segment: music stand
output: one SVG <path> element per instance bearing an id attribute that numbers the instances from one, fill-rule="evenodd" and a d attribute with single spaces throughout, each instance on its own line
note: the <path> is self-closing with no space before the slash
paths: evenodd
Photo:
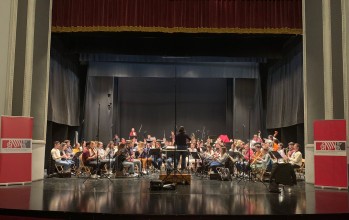
<path id="1" fill-rule="evenodd" d="M 272 158 L 280 159 L 284 159 L 283 158 L 279 153 L 278 151 L 272 151 L 270 152 L 269 153 Z"/>

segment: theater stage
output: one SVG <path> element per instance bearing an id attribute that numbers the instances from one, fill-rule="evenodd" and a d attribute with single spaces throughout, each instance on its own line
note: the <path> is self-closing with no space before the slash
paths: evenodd
<path id="1" fill-rule="evenodd" d="M 284 188 L 280 194 L 270 193 L 261 182 L 228 181 L 210 180 L 192 175 L 191 185 L 177 185 L 175 191 L 149 191 L 150 180 L 158 179 L 159 174 L 152 174 L 138 178 L 102 179 L 98 180 L 77 178 L 48 178 L 25 185 L 0 186 L 0 219 L 21 219 L 25 216 L 29 219 L 43 218 L 50 219 L 72 219 L 78 217 L 84 219 L 114 219 L 118 217 L 137 219 L 172 219 L 176 218 L 207 219 L 227 218 L 234 219 L 254 219 L 258 218 L 269 219 L 286 217 L 290 219 L 308 218 L 309 215 L 334 216 L 338 219 L 347 219 L 349 211 L 349 193 L 345 190 L 318 189 L 300 180 L 298 185 Z"/>

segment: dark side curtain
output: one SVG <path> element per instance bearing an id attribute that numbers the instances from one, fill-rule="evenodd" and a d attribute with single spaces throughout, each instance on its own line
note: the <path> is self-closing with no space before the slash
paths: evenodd
<path id="1" fill-rule="evenodd" d="M 171 33 L 175 32 L 196 33 L 263 33 L 302 34 L 302 0 L 53 0 L 52 27 L 52 32 L 80 32 L 103 31 L 111 32 L 126 31 L 159 32 L 164 32 Z"/>
<path id="2" fill-rule="evenodd" d="M 302 46 L 300 43 L 295 49 L 289 52 L 282 61 L 273 65 L 268 72 L 267 92 L 266 121 L 266 125 L 267 129 L 286 127 L 302 123 L 304 123 L 304 105 L 303 82 L 303 61 Z"/>

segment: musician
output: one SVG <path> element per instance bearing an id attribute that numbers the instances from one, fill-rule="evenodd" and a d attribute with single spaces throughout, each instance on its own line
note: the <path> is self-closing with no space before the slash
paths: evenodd
<path id="1" fill-rule="evenodd" d="M 175 163 L 175 167 L 173 168 L 177 169 L 178 163 L 179 162 L 181 156 L 181 170 L 184 170 L 186 167 L 186 161 L 187 151 L 186 153 L 187 147 L 187 142 L 191 141 L 191 139 L 185 132 L 185 130 L 183 126 L 182 125 L 179 129 L 179 135 L 178 133 L 175 137 L 175 143 L 177 147 L 177 150 L 179 150 L 177 153 Z"/>
<path id="2" fill-rule="evenodd" d="M 244 157 L 245 161 L 250 162 L 252 162 L 254 158 L 254 153 L 252 149 L 250 148 L 250 144 L 248 143 L 247 142 L 244 146 L 245 151 L 243 155 L 244 155 Z"/>
<path id="3" fill-rule="evenodd" d="M 79 159 L 78 155 L 81 155 L 76 153 L 83 151 L 82 150 L 82 146 L 81 148 L 80 143 L 76 142 L 78 143 L 75 143 L 75 144 L 72 151 L 72 155 L 74 155 L 72 159 L 76 166 L 77 167 L 78 167 L 80 163 L 79 164 Z"/>
<path id="4" fill-rule="evenodd" d="M 99 161 L 98 162 L 102 165 L 98 166 L 101 168 L 105 165 L 103 164 L 107 164 L 107 168 L 110 169 L 110 163 L 108 155 L 109 151 L 108 152 L 104 149 L 103 144 L 103 142 L 98 142 L 97 145 L 97 149 L 98 153 L 97 151 Z"/>
<path id="5" fill-rule="evenodd" d="M 197 163 L 196 159 L 193 158 L 191 154 L 189 154 L 189 164 L 192 171 L 195 170 L 192 168 L 197 166 L 196 161 Z M 198 152 L 198 151 L 194 143 L 191 143 L 190 146 L 190 148 L 188 149 L 190 153 L 193 152 Z M 193 165 L 195 166 L 192 166 Z"/>
<path id="6" fill-rule="evenodd" d="M 252 164 L 256 164 L 257 161 L 260 160 L 260 159 L 263 155 L 263 153 L 261 149 L 261 144 L 259 143 L 255 143 L 257 144 L 254 144 L 255 149 L 254 158 L 252 162 L 250 163 Z"/>
<path id="7" fill-rule="evenodd" d="M 174 146 L 175 140 L 175 132 L 173 131 L 171 131 L 171 136 L 170 137 L 171 141 L 171 145 Z"/>
<path id="8" fill-rule="evenodd" d="M 255 134 L 254 133 L 253 140 L 251 140 L 255 143 L 263 143 L 263 141 L 261 137 L 259 135 Z"/>
<path id="9" fill-rule="evenodd" d="M 114 141 L 109 141 L 109 142 L 105 149 L 106 155 L 107 153 L 106 159 L 110 160 L 109 161 L 109 174 L 112 174 L 112 169 L 114 166 L 115 160 L 114 156 L 115 154 L 118 150 L 117 145 L 114 145 Z"/>
<path id="10" fill-rule="evenodd" d="M 289 142 L 288 145 L 288 152 L 286 154 L 289 159 L 292 155 L 294 151 L 295 153 L 294 146 L 294 142 Z"/>
<path id="11" fill-rule="evenodd" d="M 291 156 L 291 157 L 287 158 L 289 159 L 289 163 L 294 167 L 292 168 L 300 168 L 302 164 L 302 153 L 299 151 L 300 145 L 301 144 L 295 143 L 293 149 L 294 147 L 294 151 Z"/>
<path id="12" fill-rule="evenodd" d="M 86 166 L 90 166 L 94 168 L 94 170 L 97 166 L 97 153 L 95 153 L 94 148 L 95 148 L 94 145 L 95 143 L 92 141 L 86 143 L 86 149 L 83 150 L 82 159 L 84 165 Z"/>
<path id="13" fill-rule="evenodd" d="M 125 138 L 121 138 L 121 142 L 119 142 L 123 144 L 126 145 L 126 139 Z"/>
<path id="14" fill-rule="evenodd" d="M 137 134 L 134 128 L 131 128 L 131 130 L 129 134 L 129 139 L 134 138 L 132 137 L 137 137 Z"/>
<path id="15" fill-rule="evenodd" d="M 278 151 L 280 145 L 279 144 L 279 140 L 275 138 L 274 138 L 272 146 L 272 151 Z M 283 143 L 282 146 L 283 148 Z"/>
<path id="16" fill-rule="evenodd" d="M 128 171 L 131 177 L 134 177 L 139 176 L 134 172 L 134 168 L 135 164 L 130 160 L 129 150 L 126 148 L 125 144 L 121 143 L 118 148 L 118 153 L 117 151 L 116 156 L 118 159 L 118 165 L 121 164 L 124 166 L 128 166 L 129 167 Z"/>
<path id="17" fill-rule="evenodd" d="M 64 142 L 66 146 L 66 147 L 64 151 L 64 152 L 68 157 L 72 158 L 73 156 L 73 151 L 70 140 L 65 140 Z"/>
<path id="18" fill-rule="evenodd" d="M 82 147 L 81 147 L 80 143 L 77 142 L 77 144 L 76 142 L 73 148 L 72 153 L 74 155 L 78 152 L 82 151 Z"/>
<path id="19" fill-rule="evenodd" d="M 51 150 L 51 154 L 52 158 L 58 166 L 59 165 L 63 166 L 64 173 L 65 172 L 70 172 L 70 168 L 71 164 L 67 161 L 61 159 L 67 159 L 66 156 L 60 154 L 61 146 L 60 142 L 55 140 L 53 149 Z"/>
<path id="20" fill-rule="evenodd" d="M 69 164 L 70 162 L 70 165 L 74 164 L 74 161 L 72 161 L 72 155 L 70 154 L 66 154 L 67 150 L 67 145 L 64 141 L 62 144 L 61 142 L 61 148 L 62 146 L 60 153 L 63 157 L 62 160 L 66 160 Z"/>
<path id="21" fill-rule="evenodd" d="M 139 159 L 135 159 L 135 156 L 134 151 L 132 146 L 132 142 L 131 142 L 127 145 L 126 149 L 128 154 L 126 158 L 126 161 L 131 162 L 136 166 L 136 164 L 140 173 L 140 171 L 142 166 L 141 165 L 141 161 Z"/>
<path id="22" fill-rule="evenodd" d="M 257 163 L 261 162 L 262 163 L 262 167 L 264 170 L 268 170 L 270 171 L 272 166 L 272 162 L 269 152 L 269 146 L 266 144 L 262 144 L 262 149 L 263 155 L 260 160 L 257 161 Z"/>
<path id="23" fill-rule="evenodd" d="M 221 150 L 221 156 L 217 158 L 216 158 L 210 163 L 209 168 L 211 168 L 214 173 L 218 173 L 217 168 L 218 167 L 224 167 L 226 162 L 229 158 L 229 153 L 228 155 L 227 151 L 225 147 L 222 147 Z"/>
<path id="24" fill-rule="evenodd" d="M 119 141 L 120 143 L 120 139 L 118 135 L 118 134 L 115 134 L 113 139 L 114 145 L 118 145 Z"/>
<path id="25" fill-rule="evenodd" d="M 201 152 L 204 150 L 202 150 L 204 146 L 204 145 L 203 141 L 201 141 L 199 140 L 196 147 L 197 148 L 197 152 Z"/>
<path id="26" fill-rule="evenodd" d="M 152 155 L 152 163 L 155 168 L 156 169 L 161 170 L 161 168 L 163 161 L 163 157 L 165 156 L 163 156 L 161 151 L 162 151 L 161 145 L 158 141 L 155 147 L 155 149 L 159 149 L 160 150 L 160 154 L 156 155 Z M 164 148 L 165 147 L 169 145 L 169 142 L 166 140 L 164 144 Z"/>
<path id="27" fill-rule="evenodd" d="M 147 170 L 146 172 L 147 166 L 149 166 L 151 164 L 152 160 L 151 155 L 149 155 L 149 149 L 151 149 L 147 146 L 144 146 L 144 142 L 140 142 L 138 145 L 138 152 L 139 154 L 138 159 L 141 161 L 142 165 L 142 172 L 143 174 L 147 174 Z"/>

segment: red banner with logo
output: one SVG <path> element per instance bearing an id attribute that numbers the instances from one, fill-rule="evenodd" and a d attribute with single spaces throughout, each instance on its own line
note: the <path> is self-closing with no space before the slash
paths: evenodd
<path id="1" fill-rule="evenodd" d="M 1 116 L 0 137 L 0 184 L 23 183 L 27 182 L 31 182 L 32 176 L 32 138 L 33 118 L 27 117 L 5 116 Z"/>
<path id="2" fill-rule="evenodd" d="M 346 120 L 318 120 L 314 122 L 314 143 L 315 147 L 314 156 L 314 166 L 315 186 L 319 187 L 340 188 L 348 188 L 347 154 L 346 153 Z"/>

